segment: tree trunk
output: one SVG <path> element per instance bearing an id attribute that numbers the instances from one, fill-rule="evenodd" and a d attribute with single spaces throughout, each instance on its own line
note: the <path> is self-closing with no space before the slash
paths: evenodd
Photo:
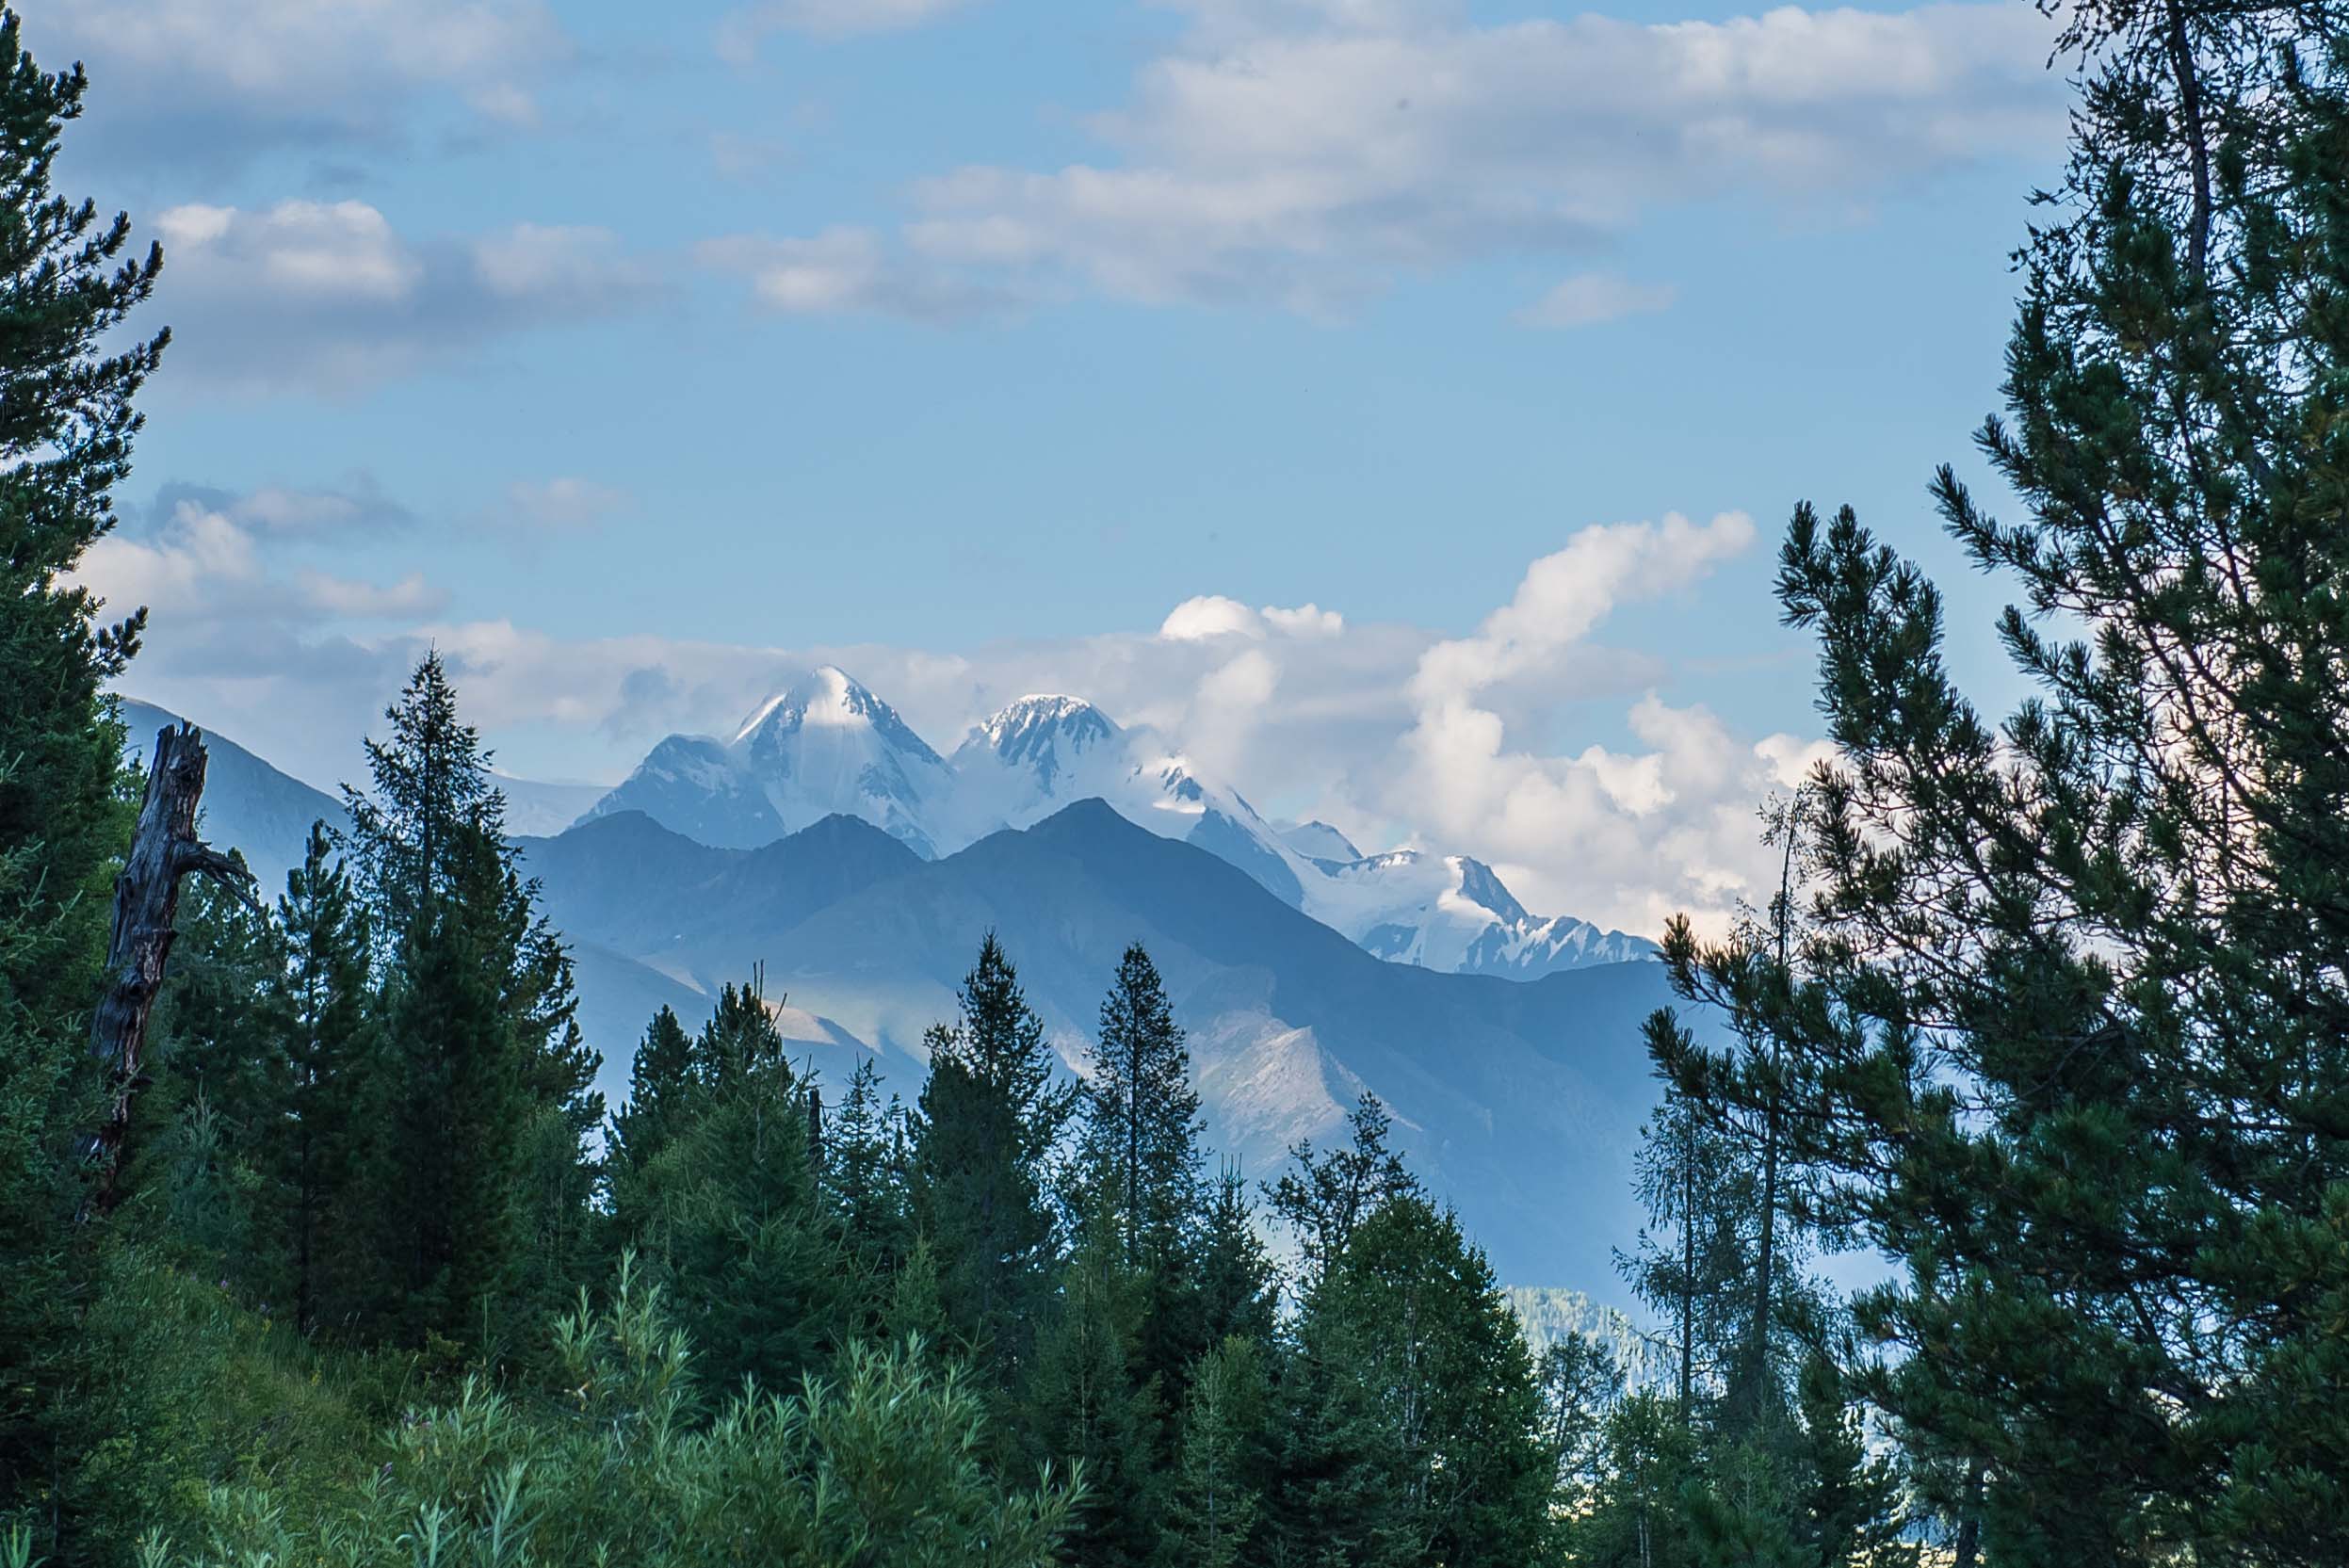
<path id="1" fill-rule="evenodd" d="M 93 1016 L 89 1049 L 110 1074 L 111 1100 L 105 1123 L 84 1139 L 83 1154 L 99 1168 L 82 1215 L 106 1212 L 118 1199 L 115 1181 L 134 1093 L 143 1084 L 142 1055 L 148 1018 L 164 979 L 182 878 L 191 873 L 206 875 L 251 902 L 254 881 L 240 864 L 201 843 L 194 828 L 208 762 L 199 731 L 184 724 L 160 730 L 154 748 L 145 798 L 123 868 L 117 878 L 105 987 Z"/>
<path id="2" fill-rule="evenodd" d="M 1782 1037 L 1771 1030 L 1769 1102 L 1765 1119 L 1759 1241 L 1757 1267 L 1757 1301 L 1751 1333 L 1749 1379 L 1757 1414 L 1769 1401 L 1765 1392 L 1770 1371 L 1770 1341 L 1774 1305 L 1775 1234 L 1778 1200 Z M 1792 916 L 1791 864 L 1796 843 L 1800 797 L 1786 807 L 1781 885 L 1774 912 L 1776 956 L 1776 983 L 1790 989 L 1790 939 Z"/>
<path id="3" fill-rule="evenodd" d="M 1984 1463 L 1978 1459 L 1971 1463 L 1966 1479 L 1959 1524 L 1952 1559 L 1952 1568 L 1975 1568 L 1979 1548 L 1981 1515 L 1985 1477 Z"/>

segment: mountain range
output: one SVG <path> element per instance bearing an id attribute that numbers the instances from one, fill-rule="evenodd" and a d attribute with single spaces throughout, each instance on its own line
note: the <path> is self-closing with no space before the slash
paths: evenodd
<path id="1" fill-rule="evenodd" d="M 1643 1018 L 1672 1000 L 1660 964 L 1591 962 L 1528 978 L 1450 972 L 1385 958 L 1284 898 L 1196 835 L 1148 831 L 1107 800 L 1087 796 L 937 855 L 860 815 L 834 813 L 753 848 L 704 844 L 635 810 L 599 805 L 575 828 L 515 841 L 551 918 L 573 945 L 586 1036 L 606 1059 L 600 1084 L 616 1105 L 644 1023 L 664 1004 L 695 1026 L 720 985 L 763 971 L 766 994 L 792 1048 L 835 1085 L 867 1055 L 909 1101 L 922 1081 L 924 1028 L 954 1014 L 956 987 L 988 929 L 1001 936 L 1063 1062 L 1078 1071 L 1103 994 L 1126 944 L 1142 941 L 1160 967 L 1193 1055 L 1210 1146 L 1254 1177 L 1272 1175 L 1293 1140 L 1342 1138 L 1345 1111 L 1369 1089 L 1393 1108 L 1399 1142 L 1435 1191 L 1451 1201 L 1509 1282 L 1574 1287 L 1619 1302 L 1610 1244 L 1634 1233 L 1630 1159 L 1655 1092 L 1638 1034 Z M 214 733 L 203 830 L 216 846 L 237 848 L 274 888 L 316 818 L 337 819 L 341 805 Z M 1428 887 L 1471 878 L 1475 862 L 1341 854 L 1353 848 L 1321 823 L 1273 827 L 1250 814 L 1290 852 L 1342 887 L 1345 868 L 1386 860 Z M 1116 739 L 1113 727 L 1065 752 L 1057 721 L 1011 745 L 979 735 L 1022 788 L 1074 787 L 1086 752 Z M 136 748 L 170 715 L 126 703 Z M 1421 933 L 1439 944 L 1460 933 L 1438 923 Z M 1019 768 L 1049 749 L 1052 771 Z M 1506 892 L 1475 888 L 1507 911 Z"/>
<path id="2" fill-rule="evenodd" d="M 654 1008 L 665 1002 L 691 1021 L 721 984 L 763 972 L 765 992 L 792 1049 L 837 1084 L 862 1055 L 876 1059 L 890 1088 L 911 1099 L 923 1074 L 922 1031 L 955 1013 L 955 988 L 989 929 L 1000 937 L 1064 1064 L 1078 1073 L 1105 990 L 1126 943 L 1142 942 L 1160 969 L 1192 1052 L 1210 1145 L 1253 1176 L 1272 1174 L 1295 1140 L 1342 1138 L 1345 1113 L 1367 1089 L 1393 1108 L 1399 1141 L 1435 1190 L 1454 1202 L 1506 1279 L 1573 1286 L 1613 1299 L 1611 1243 L 1632 1234 L 1630 1157 L 1654 1092 L 1638 1031 L 1646 1013 L 1672 1001 L 1659 963 L 1588 964 L 1523 982 L 1385 962 L 1268 893 L 1251 877 L 1194 845 L 1144 832 L 1100 800 L 1084 800 L 1024 829 L 1004 830 L 932 862 L 865 820 L 838 814 L 754 850 L 702 846 L 635 812 L 608 813 L 553 838 L 519 841 L 550 916 L 574 943 L 588 1034 L 610 1057 L 624 1055 Z"/>
<path id="3" fill-rule="evenodd" d="M 1211 779 L 1147 731 L 1124 729 L 1089 701 L 1056 693 L 1024 696 L 978 723 L 948 757 L 932 749 L 888 703 L 835 666 L 812 670 L 763 702 L 729 738 L 672 734 L 581 820 L 636 810 L 686 837 L 718 848 L 754 849 L 836 813 L 866 819 L 927 860 L 964 848 L 997 830 L 1029 826 L 1080 800 L 1097 799 L 1152 833 L 1191 843 L 1232 863 L 1278 897 L 1383 958 L 1441 970 L 1531 978 L 1557 970 L 1650 956 L 1651 943 L 1567 916 L 1543 918 L 1529 913 L 1490 867 L 1468 857 L 1405 849 L 1367 856 L 1327 823 L 1281 824 L 1266 819 L 1238 790 Z"/>

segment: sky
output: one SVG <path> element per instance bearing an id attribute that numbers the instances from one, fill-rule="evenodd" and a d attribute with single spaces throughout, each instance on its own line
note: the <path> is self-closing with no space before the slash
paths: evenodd
<path id="1" fill-rule="evenodd" d="M 506 772 L 615 782 L 666 732 L 724 732 L 795 669 L 839 662 L 942 750 L 1010 697 L 1059 689 L 1156 730 L 1270 813 L 1333 820 L 1366 849 L 1408 841 L 1492 862 L 1529 907 L 1651 932 L 1678 909 L 1716 926 L 1767 883 L 1754 809 L 1822 754 L 1810 646 L 1780 623 L 1769 583 L 1793 505 L 1849 505 L 1950 589 L 1955 668 L 1993 708 L 2014 694 L 1987 629 L 2002 597 L 1942 540 L 1923 492 L 1944 461 L 1997 496 L 1969 437 L 1995 406 L 2029 194 L 2059 176 L 2066 84 L 2047 65 L 2054 26 L 2024 2 L 1754 11 L 1704 0 L 1592 12 L 1477 0 L 33 0 L 24 40 L 44 66 L 87 61 L 91 87 L 58 174 L 165 245 L 164 280 L 138 327 L 173 330 L 114 533 L 81 569 L 115 608 L 150 607 L 147 646 L 122 684 L 327 787 L 359 772 L 361 740 L 423 647 L 438 646 Z"/>

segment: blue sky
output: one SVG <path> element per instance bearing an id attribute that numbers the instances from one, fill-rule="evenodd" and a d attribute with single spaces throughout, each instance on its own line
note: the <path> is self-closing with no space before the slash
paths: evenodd
<path id="1" fill-rule="evenodd" d="M 1751 803 L 1816 752 L 1807 649 L 1775 622 L 1770 557 L 1793 502 L 1851 503 L 1952 587 L 1961 670 L 1994 699 L 2010 692 L 1982 628 L 1998 602 L 1937 538 L 1922 486 L 1994 405 L 2027 193 L 2058 172 L 2064 85 L 2043 70 L 2051 27 L 2022 3 L 1823 10 L 1636 6 L 1610 12 L 1436 0 L 1190 0 L 1073 8 L 1009 0 L 806 0 L 640 6 L 467 0 L 50 0 L 26 18 L 43 63 L 86 58 L 93 85 L 64 173 L 166 240 L 167 276 L 150 318 L 175 328 L 117 537 L 87 568 L 103 592 L 154 607 L 150 648 L 126 684 L 323 783 L 355 769 L 357 737 L 426 640 L 442 645 L 511 770 L 615 780 L 665 731 L 722 728 L 795 664 L 836 657 L 944 749 L 995 702 L 1044 685 L 1095 698 L 1281 811 L 1326 815 L 1372 843 L 1409 837 L 1492 859 L 1534 907 L 1649 926 L 1674 907 L 1724 912 L 1752 881 Z M 1235 603 L 1170 623 L 1188 600 Z"/>

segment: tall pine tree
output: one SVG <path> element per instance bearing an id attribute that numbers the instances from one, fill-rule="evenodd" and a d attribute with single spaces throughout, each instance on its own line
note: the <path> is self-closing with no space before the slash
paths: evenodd
<path id="1" fill-rule="evenodd" d="M 85 1058 L 89 1016 L 106 944 L 110 880 L 133 817 L 118 788 L 122 735 L 99 692 L 135 653 L 144 610 L 104 626 L 99 600 L 69 575 L 116 521 L 110 493 L 124 477 L 140 420 L 133 399 L 159 359 L 169 334 L 125 340 L 116 335 L 155 286 L 161 251 L 131 251 L 128 218 L 101 220 L 93 204 L 57 194 L 51 181 L 64 126 L 82 111 L 84 72 L 44 73 L 23 48 L 16 13 L 0 11 L 0 667 L 8 676 L 0 712 L 0 1270 L 10 1282 L 0 1293 L 0 1495 L 39 1499 L 51 1494 L 57 1462 L 41 1412 L 57 1398 L 58 1349 L 70 1334 L 75 1297 L 65 1273 L 66 1220 L 74 1207 L 70 1141 L 93 1115 L 95 1082 Z"/>
<path id="2" fill-rule="evenodd" d="M 284 959 L 275 981 L 274 1013 L 284 1030 L 288 1080 L 284 1114 L 279 1119 L 275 1163 L 281 1175 L 294 1319 L 305 1332 L 348 1315 L 362 1298 L 374 1264 L 354 1253 L 353 1238 L 364 1235 L 354 1187 L 367 1138 L 369 1074 L 381 1067 L 380 1035 L 372 1003 L 366 913 L 347 873 L 335 860 L 323 824 L 314 824 L 301 866 L 291 871 L 276 913 Z"/>
<path id="3" fill-rule="evenodd" d="M 563 1304 L 588 1257 L 570 1211 L 585 1202 L 591 1179 L 580 1140 L 602 1114 L 591 1086 L 596 1059 L 577 1036 L 568 954 L 536 910 L 536 887 L 520 877 L 478 734 L 458 717 L 456 694 L 438 654 L 428 654 L 387 713 L 392 735 L 368 744 L 374 793 L 345 789 L 352 816 L 351 846 L 387 965 L 381 1126 L 364 1178 L 378 1245 L 393 1269 L 397 1298 L 375 1303 L 380 1321 L 405 1339 L 481 1352 L 529 1341 L 523 1299 L 544 1310 Z"/>
<path id="4" fill-rule="evenodd" d="M 1127 946 L 1102 1009 L 1084 1089 L 1076 1203 L 1079 1222 L 1110 1230 L 1106 1239 L 1137 1281 L 1143 1299 L 1140 1330 L 1142 1376 L 1158 1380 L 1168 1398 L 1178 1399 L 1190 1365 L 1215 1342 L 1203 1318 L 1194 1258 L 1203 1220 L 1199 1099 L 1191 1085 L 1189 1054 L 1156 967 L 1139 943 Z"/>
<path id="5" fill-rule="evenodd" d="M 1051 1203 L 1057 1152 L 1074 1107 L 1074 1090 L 1059 1080 L 1041 1020 L 1026 1001 L 1013 966 L 991 931 L 962 988 L 960 1021 L 930 1032 L 931 1072 L 919 1102 L 911 1158 L 910 1188 L 916 1220 L 937 1261 L 939 1296 L 948 1320 L 964 1343 L 989 1356 L 1007 1382 L 1028 1354 L 1049 1296 L 1059 1232 Z"/>
<path id="6" fill-rule="evenodd" d="M 1929 1462 L 1920 1475 L 1979 1480 L 1965 1528 L 1992 1561 L 2335 1563 L 2349 1558 L 2349 1339 L 2339 1332 L 2349 1285 L 2349 537 L 2341 502 L 2349 481 L 2349 63 L 2337 6 L 2129 0 L 2066 13 L 2084 84 L 2067 179 L 2018 257 L 2025 293 L 2007 353 L 2006 416 L 1986 423 L 1978 445 L 2030 515 L 2000 521 L 1946 468 L 1933 492 L 1951 534 L 2017 593 L 1999 631 L 2033 694 L 1999 724 L 1970 703 L 1944 666 L 1941 598 L 1925 576 L 1845 512 L 1796 511 L 1780 559 L 1785 614 L 1819 635 L 1822 706 L 1840 754 L 1816 776 L 1817 891 L 1795 961 L 1775 973 L 1676 929 L 1666 946 L 1677 982 L 1786 1044 L 1782 1075 L 1666 1041 L 1665 1063 L 1693 1094 L 1750 1113 L 1784 1091 L 1790 1152 L 1829 1176 L 1823 1217 L 1903 1261 L 1902 1278 L 1858 1301 L 1861 1328 L 1896 1350 L 1863 1383 Z"/>

